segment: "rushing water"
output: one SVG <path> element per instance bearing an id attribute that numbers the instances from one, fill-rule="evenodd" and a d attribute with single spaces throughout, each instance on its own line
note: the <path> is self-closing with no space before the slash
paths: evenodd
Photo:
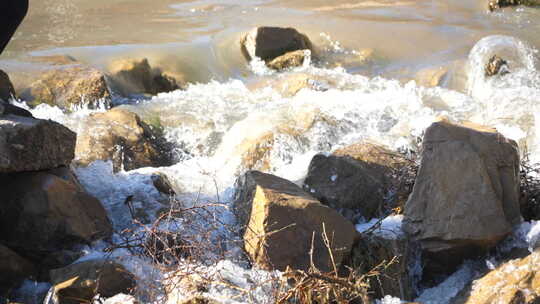
<path id="1" fill-rule="evenodd" d="M 87 168 L 77 168 L 77 174 L 87 189 L 104 203 L 118 230 L 130 226 L 123 201 L 127 195 L 135 195 L 135 203 L 150 210 L 158 208 L 160 196 L 152 186 L 150 175 L 157 170 L 170 176 L 182 200 L 191 201 L 202 195 L 210 200 L 229 202 L 236 178 L 245 168 L 243 156 L 247 148 L 272 134 L 273 139 L 265 159 L 265 170 L 294 181 L 302 180 L 313 155 L 362 140 L 374 141 L 396 148 L 414 145 L 426 127 L 439 116 L 491 125 L 529 150 L 533 160 L 540 160 L 540 108 L 540 78 L 538 60 L 540 45 L 540 9 L 518 7 L 489 14 L 483 1 L 376 0 L 372 1 L 268 0 L 247 1 L 227 0 L 178 1 L 172 0 L 34 0 L 28 17 L 0 61 L 0 68 L 12 73 L 16 86 L 25 79 L 19 73 L 41 68 L 31 58 L 46 55 L 70 55 L 81 61 L 104 69 L 111 60 L 122 57 L 147 57 L 154 66 L 183 77 L 190 85 L 184 90 L 161 94 L 149 100 L 132 101 L 128 107 L 145 118 L 158 117 L 165 129 L 167 138 L 176 144 L 179 162 L 171 167 L 142 169 L 114 174 L 110 164 L 98 161 Z M 315 44 L 321 60 L 291 71 L 275 73 L 255 63 L 247 64 L 241 54 L 238 40 L 242 33 L 257 25 L 292 26 L 307 34 Z M 41 106 L 32 110 L 35 116 L 60 121 L 76 131 L 83 127 L 83 118 L 98 110 L 83 110 L 68 115 L 56 108 Z M 316 88 L 303 90 L 291 97 L 262 84 L 291 77 L 304 74 L 318 81 Z M 509 61 L 510 74 L 488 78 L 484 77 L 484 65 L 493 54 L 499 54 Z M 447 72 L 439 86 L 427 88 L 415 82 L 420 72 L 441 67 Z M 220 266 L 230 272 L 237 267 L 224 261 Z M 234 221 L 230 215 L 224 213 L 226 223 Z M 88 249 L 89 254 L 95 254 L 100 246 Z M 360 54 L 370 54 L 367 60 L 360 60 Z M 468 267 L 461 270 L 470 279 Z"/>

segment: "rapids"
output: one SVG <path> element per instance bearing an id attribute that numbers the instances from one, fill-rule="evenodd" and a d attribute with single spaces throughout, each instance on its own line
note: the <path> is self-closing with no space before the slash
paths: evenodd
<path id="1" fill-rule="evenodd" d="M 247 145 L 273 133 L 274 139 L 267 156 L 267 171 L 298 183 L 304 178 L 312 155 L 326 153 L 359 140 L 375 141 L 396 149 L 415 147 L 425 128 L 438 117 L 445 116 L 456 121 L 467 120 L 495 127 L 504 135 L 519 142 L 521 148 L 526 147 L 532 160 L 540 161 L 540 75 L 538 60 L 540 45 L 540 9 L 517 7 L 489 14 L 483 1 L 376 0 L 372 1 L 268 0 L 247 1 L 233 0 L 206 0 L 192 1 L 170 0 L 39 0 L 32 3 L 29 15 L 0 61 L 0 68 L 14 74 L 14 83 L 24 83 L 25 74 L 48 67 L 31 59 L 36 56 L 69 55 L 103 70 L 112 59 L 123 57 L 148 57 L 152 64 L 175 75 L 182 75 L 188 86 L 184 89 L 147 98 L 117 101 L 147 120 L 158 120 L 168 140 L 175 144 L 177 164 L 169 167 L 149 168 L 113 173 L 111 163 L 96 162 L 86 168 L 77 168 L 76 173 L 87 190 L 103 202 L 117 230 L 130 227 L 132 221 L 123 204 L 126 196 L 133 195 L 138 206 L 154 211 L 160 207 L 160 194 L 152 187 L 151 174 L 159 170 L 169 176 L 182 202 L 192 204 L 201 199 L 230 203 L 236 177 L 245 169 L 243 157 Z M 255 62 L 247 63 L 241 55 L 238 40 L 242 33 L 257 25 L 292 26 L 307 34 L 317 47 L 321 59 L 290 71 L 276 73 Z M 321 80 L 317 88 L 302 90 L 293 96 L 286 96 L 269 86 L 256 86 L 263 80 L 282 79 L 299 74 L 306 74 Z M 91 110 L 83 109 L 67 115 L 55 107 L 41 105 L 31 110 L 36 117 L 57 120 L 75 131 L 84 127 L 84 117 L 104 109 Z M 443 299 L 474 277 L 472 267 L 467 264 L 435 290 L 428 290 L 420 299 Z M 510 74 L 488 78 L 484 77 L 484 66 L 493 54 L 502 54 L 509 62 Z M 429 88 L 421 86 L 415 79 L 420 70 L 446 67 L 447 75 L 439 86 Z M 224 260 L 215 268 L 232 277 L 239 271 L 247 278 L 265 277 Z M 127 267 L 142 276 L 148 273 L 144 261 L 129 261 Z M 102 254 L 103 243 L 85 249 L 89 257 Z M 260 303 L 271 302 L 270 295 L 259 294 L 255 297 Z M 233 216 L 225 211 L 222 216 L 225 223 L 234 223 Z M 358 56 L 367 50 L 373 54 L 359 64 Z M 212 290 L 212 296 L 224 296 L 231 291 Z M 27 294 L 33 283 L 27 282 L 23 287 Z M 126 257 L 126 252 L 118 251 L 113 256 Z M 394 303 L 392 299 L 384 299 L 382 303 Z"/>

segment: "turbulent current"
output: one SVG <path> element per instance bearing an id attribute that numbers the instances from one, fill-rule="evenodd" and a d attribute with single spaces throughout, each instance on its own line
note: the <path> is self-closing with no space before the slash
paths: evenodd
<path id="1" fill-rule="evenodd" d="M 151 174 L 161 172 L 169 176 L 180 200 L 188 206 L 202 201 L 230 203 L 236 178 L 246 169 L 248 148 L 254 144 L 265 144 L 265 154 L 254 163 L 256 167 L 293 181 L 302 182 L 313 155 L 328 152 L 363 139 L 383 144 L 395 149 L 415 147 L 425 128 L 439 117 L 488 125 L 527 148 L 532 160 L 540 160 L 540 119 L 539 10 L 530 8 L 511 8 L 494 13 L 465 1 L 369 1 L 336 1 L 250 1 L 250 5 L 237 1 L 208 0 L 189 2 L 155 0 L 155 11 L 142 1 L 95 1 L 95 8 L 80 1 L 41 1 L 36 4 L 44 13 L 33 10 L 0 66 L 8 71 L 24 70 L 28 73 L 37 68 L 29 59 L 33 56 L 67 54 L 103 69 L 111 58 L 145 56 L 161 67 L 184 75 L 188 83 L 184 89 L 147 98 L 117 101 L 147 120 L 159 120 L 167 139 L 174 144 L 176 163 L 168 167 L 140 169 L 113 173 L 111 163 L 98 161 L 87 167 L 76 168 L 76 173 L 86 190 L 103 201 L 117 231 L 131 227 L 131 219 L 123 202 L 127 196 L 134 195 L 134 205 L 153 211 L 159 210 L 161 196 L 152 185 Z M 308 34 L 320 50 L 320 58 L 295 69 L 277 73 L 255 61 L 248 63 L 241 56 L 238 39 L 251 25 L 291 25 Z M 41 105 L 31 110 L 34 116 L 58 121 L 75 131 L 84 128 L 84 117 L 103 110 L 82 109 L 68 115 L 55 107 Z M 452 282 L 447 280 L 436 290 L 426 290 L 420 299 L 424 303 L 444 303 L 445 294 L 452 294 L 474 276 L 472 267 L 464 265 Z M 242 266 L 226 259 L 213 267 L 244 288 L 264 280 L 269 274 L 245 270 Z M 483 68 L 495 53 L 507 60 L 510 73 L 487 78 Z M 147 269 L 144 261 L 124 259 L 124 264 L 138 276 L 163 276 Z M 22 297 L 30 297 L 44 286 L 27 281 L 20 292 Z M 310 85 L 293 94 L 286 88 L 297 78 L 308 79 Z M 85 249 L 85 259 L 101 255 L 104 244 L 99 243 Z M 253 300 L 258 303 L 271 302 L 271 296 L 264 289 L 256 290 Z M 441 68 L 445 74 L 433 86 L 420 75 L 432 75 Z M 232 291 L 216 287 L 209 292 L 216 297 L 229 298 Z M 233 216 L 225 211 L 222 215 L 223 222 L 234 224 Z M 112 255 L 120 258 L 127 256 L 126 251 L 118 250 Z M 232 303 L 249 301 L 238 296 Z M 134 30 L 127 30 L 125 23 L 133 23 Z M 47 20 L 52 20 L 48 28 L 41 27 Z M 85 28 L 94 28 L 87 35 L 83 34 Z M 136 17 L 131 19 L 123 15 L 131 13 Z M 384 299 L 385 304 L 398 299 Z M 367 58 L 358 59 L 367 52 Z"/>

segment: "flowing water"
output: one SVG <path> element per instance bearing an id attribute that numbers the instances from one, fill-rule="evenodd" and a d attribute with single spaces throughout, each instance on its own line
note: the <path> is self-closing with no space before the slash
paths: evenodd
<path id="1" fill-rule="evenodd" d="M 77 174 L 87 189 L 105 204 L 118 230 L 131 225 L 123 203 L 126 196 L 135 194 L 135 203 L 149 209 L 158 207 L 159 193 L 152 187 L 150 175 L 157 170 L 169 175 L 182 200 L 189 201 L 202 195 L 210 200 L 229 202 L 236 177 L 246 168 L 245 157 L 247 147 L 262 142 L 269 146 L 265 159 L 256 164 L 268 171 L 293 181 L 301 181 L 313 155 L 362 140 L 374 141 L 396 148 L 414 146 L 425 128 L 438 117 L 445 116 L 457 121 L 466 120 L 495 127 L 506 136 L 514 139 L 529 151 L 533 160 L 540 160 L 540 85 L 538 54 L 540 47 L 540 9 L 519 7 L 488 13 L 485 1 L 400 0 L 345 1 L 297 0 L 206 0 L 196 1 L 162 0 L 32 0 L 28 16 L 0 61 L 0 68 L 14 74 L 44 68 L 32 59 L 37 56 L 68 55 L 80 61 L 105 70 L 109 62 L 117 58 L 148 58 L 151 64 L 180 77 L 189 84 L 186 89 L 158 95 L 149 100 L 132 100 L 126 106 L 146 119 L 158 119 L 165 129 L 167 138 L 176 145 L 178 162 L 174 166 L 113 173 L 110 163 L 97 162 L 86 168 L 77 168 Z M 291 71 L 276 73 L 255 62 L 247 63 L 240 52 L 239 39 L 248 29 L 260 25 L 291 26 L 308 35 L 316 47 L 319 60 Z M 35 116 L 57 120 L 76 130 L 84 127 L 84 117 L 99 110 L 82 110 L 69 115 L 47 105 L 31 110 Z M 299 76 L 306 75 L 317 80 L 312 89 L 304 89 L 292 97 L 264 84 Z M 511 74 L 487 78 L 483 67 L 494 53 L 507 59 Z M 439 69 L 446 74 L 435 87 L 424 87 L 421 77 Z M 223 214 L 224 221 L 233 223 L 231 215 Z M 234 266 L 225 262 L 222 266 L 234 272 Z M 13 76 L 14 80 L 24 82 L 24 76 Z M 271 143 L 265 142 L 270 133 L 273 137 Z"/>

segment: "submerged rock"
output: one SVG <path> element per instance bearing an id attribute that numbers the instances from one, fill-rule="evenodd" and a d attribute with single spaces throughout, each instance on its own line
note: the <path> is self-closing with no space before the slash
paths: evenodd
<path id="1" fill-rule="evenodd" d="M 445 80 L 448 76 L 449 71 L 448 67 L 436 67 L 434 68 L 429 68 L 421 70 L 416 74 L 414 79 L 418 85 L 429 88 L 434 87 L 441 86 Z"/>
<path id="2" fill-rule="evenodd" d="M 57 176 L 44 172 L 31 172 L 6 175 L 2 177 L 0 191 L 2 195 L 2 204 L 0 204 L 0 240 L 9 247 L 41 263 L 43 258 L 55 252 L 70 248 L 76 244 L 89 243 L 101 238 L 110 236 L 112 232 L 112 227 L 105 210 L 98 200 L 85 192 L 77 186 Z"/>
<path id="3" fill-rule="evenodd" d="M 453 304 L 489 304 L 493 303 L 502 304 L 532 304 L 540 302 L 540 251 L 536 250 L 531 254 L 526 257 L 509 261 L 502 264 L 482 277 L 474 281 L 471 289 L 466 295 L 459 297 L 451 303 Z"/>
<path id="4" fill-rule="evenodd" d="M 501 135 L 496 130 L 470 124 L 462 126 L 445 121 L 439 121 L 431 125 L 426 131 L 423 142 L 423 150 L 421 164 L 413 191 L 405 205 L 403 227 L 406 233 L 414 240 L 420 242 L 426 264 L 424 273 L 433 274 L 450 272 L 465 259 L 479 255 L 495 245 L 509 234 L 514 226 L 522 221 L 519 208 L 519 156 L 517 144 Z"/>
<path id="5" fill-rule="evenodd" d="M 244 248 L 254 262 L 263 268 L 284 270 L 289 266 L 295 269 L 306 270 L 310 268 L 310 251 L 313 245 L 313 264 L 322 271 L 329 271 L 333 270 L 329 249 L 325 246 L 322 235 L 324 230 L 331 241 L 330 248 L 337 268 L 343 259 L 349 255 L 353 241 L 357 234 L 353 225 L 334 210 L 322 204 L 299 187 L 291 182 L 275 176 L 255 171 L 248 171 L 237 182 L 238 191 L 235 196 L 234 210 L 239 223 L 243 228 Z"/>
<path id="6" fill-rule="evenodd" d="M 48 120 L 36 119 L 11 115 L 0 116 L 0 172 L 9 172 L 32 171 L 42 170 L 70 164 L 74 156 L 76 134 L 65 127 L 55 122 Z"/>
<path id="7" fill-rule="evenodd" d="M 15 91 L 8 74 L 1 70 L 0 71 L 0 100 L 6 101 L 10 100 L 14 95 L 15 97 Z"/>
<path id="8" fill-rule="evenodd" d="M 131 94 L 148 94 L 155 95 L 162 92 L 168 92 L 176 90 L 180 88 L 173 77 L 166 75 L 159 69 L 151 67 L 147 59 L 145 58 L 140 60 L 132 59 L 123 59 L 112 62 L 109 66 L 110 76 L 113 87 L 123 95 L 127 96 Z"/>
<path id="9" fill-rule="evenodd" d="M 112 160 L 114 170 L 118 171 L 122 169 L 129 170 L 144 167 L 155 167 L 172 165 L 172 161 L 167 149 L 165 141 L 160 135 L 140 119 L 138 115 L 121 108 L 115 108 L 104 113 L 100 113 L 92 114 L 86 121 L 85 127 L 79 134 L 75 151 L 76 156 L 75 162 L 80 165 L 86 166 L 92 162 L 98 160 Z"/>
<path id="10" fill-rule="evenodd" d="M 299 51 L 289 52 L 274 59 L 268 62 L 267 65 L 269 67 L 276 70 L 281 70 L 289 68 L 298 67 L 303 65 L 305 61 L 311 57 L 311 50 L 297 50 Z"/>
<path id="11" fill-rule="evenodd" d="M 503 59 L 496 55 L 495 55 L 491 57 L 486 65 L 485 70 L 485 77 L 489 77 L 497 75 L 504 75 L 509 73 L 507 61 Z"/>
<path id="12" fill-rule="evenodd" d="M 309 50 L 313 53 L 313 47 L 311 42 L 307 36 L 298 32 L 296 29 L 292 28 L 270 27 L 257 27 L 248 32 L 241 40 L 241 48 L 243 53 L 247 60 L 251 60 L 257 57 L 268 63 L 274 59 L 287 53 L 302 50 Z"/>
<path id="13" fill-rule="evenodd" d="M 333 80 L 325 78 L 319 75 L 312 75 L 305 73 L 289 73 L 287 74 L 283 74 L 266 79 L 250 84 L 249 87 L 252 90 L 260 90 L 269 87 L 285 97 L 293 97 L 300 91 L 303 89 L 309 89 L 315 91 L 325 91 L 338 85 Z"/>
<path id="14" fill-rule="evenodd" d="M 77 304 L 83 302 L 91 303 L 93 298 L 97 295 L 107 298 L 112 297 L 120 293 L 129 294 L 136 285 L 135 277 L 121 265 L 109 260 L 97 259 L 73 264 L 63 268 L 55 269 L 50 271 L 51 283 L 54 285 L 53 290 L 54 296 L 58 298 L 58 304 Z"/>
<path id="15" fill-rule="evenodd" d="M 403 160 L 398 154 L 390 151 L 383 147 L 366 143 L 362 143 L 341 149 L 328 156 L 321 154 L 315 156 L 310 163 L 307 176 L 304 182 L 303 188 L 323 203 L 336 209 L 347 209 L 359 212 L 367 219 L 373 218 L 382 209 L 386 195 L 392 183 L 391 177 L 392 169 L 402 164 Z"/>
<path id="16" fill-rule="evenodd" d="M 35 273 L 35 268 L 33 264 L 25 259 L 21 257 L 16 253 L 10 249 L 0 244 L 0 297 L 5 296 L 8 291 L 13 288 L 18 286 L 22 281 L 30 276 Z"/>
<path id="17" fill-rule="evenodd" d="M 30 106 L 36 106 L 43 103 L 57 106 L 63 110 L 70 111 L 82 107 L 96 108 L 100 106 L 110 107 L 111 98 L 109 90 L 103 73 L 97 69 L 78 64 L 74 65 L 61 66 L 48 71 L 39 76 L 39 78 L 31 84 L 29 88 L 22 91 L 20 95 Z"/>

